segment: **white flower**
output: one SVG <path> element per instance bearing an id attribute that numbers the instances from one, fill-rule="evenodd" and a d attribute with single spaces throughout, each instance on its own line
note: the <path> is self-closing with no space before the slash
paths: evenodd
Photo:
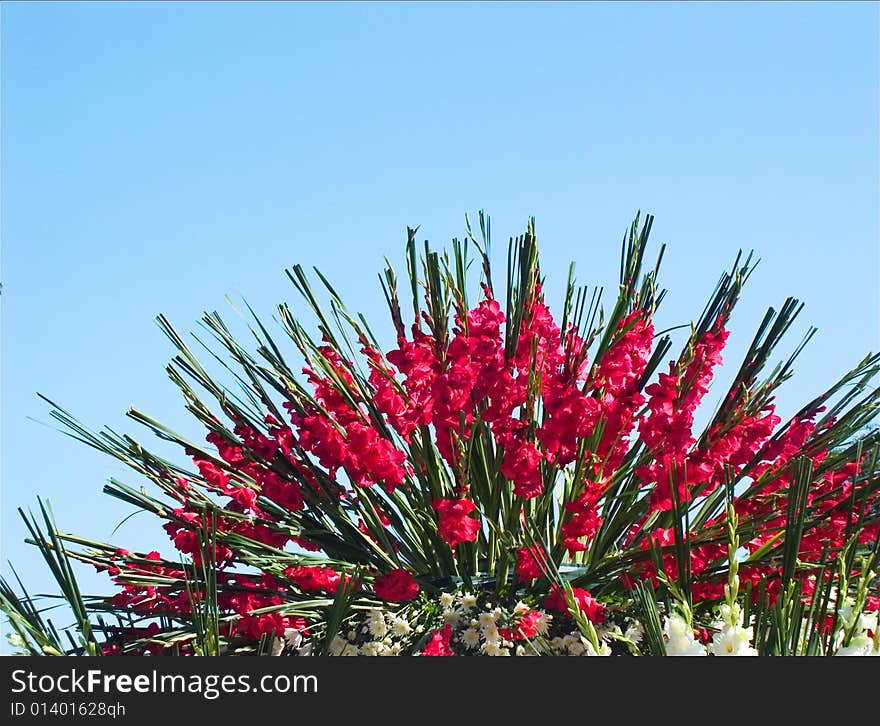
<path id="1" fill-rule="evenodd" d="M 380 642 L 369 642 L 360 647 L 360 653 L 365 656 L 371 656 L 373 657 L 381 655 L 385 648 L 384 644 Z"/>
<path id="2" fill-rule="evenodd" d="M 412 630 L 407 620 L 401 617 L 396 617 L 393 621 L 391 625 L 392 632 L 395 636 L 402 637 L 410 633 Z"/>
<path id="3" fill-rule="evenodd" d="M 630 621 L 630 622 L 624 634 L 625 637 L 634 643 L 640 642 L 644 634 L 644 629 L 641 623 L 637 621 Z"/>
<path id="4" fill-rule="evenodd" d="M 551 623 L 553 618 L 552 614 L 543 611 L 539 611 L 539 617 L 535 625 L 538 634 L 543 635 L 547 635 Z"/>
<path id="5" fill-rule="evenodd" d="M 854 614 L 853 612 L 854 608 L 854 603 L 852 598 L 847 598 L 839 609 L 838 614 L 845 628 L 853 626 Z"/>
<path id="6" fill-rule="evenodd" d="M 686 640 L 679 639 L 666 642 L 667 656 L 693 656 L 698 657 L 707 655 L 706 649 L 700 643 L 693 640 L 694 639 Z"/>
<path id="7" fill-rule="evenodd" d="M 483 637 L 487 642 L 492 641 L 492 642 L 499 641 L 500 643 L 501 637 L 497 627 L 493 626 L 482 629 L 482 633 Z"/>
<path id="8" fill-rule="evenodd" d="M 878 613 L 868 613 L 863 611 L 856 618 L 849 600 L 848 605 L 840 609 L 840 614 L 845 626 L 837 632 L 837 642 L 839 646 L 835 654 L 839 656 L 880 656 L 880 650 L 875 649 L 872 634 L 876 631 L 878 623 Z M 841 646 L 848 628 L 853 628 L 853 634 L 847 646 Z"/>
<path id="9" fill-rule="evenodd" d="M 718 633 L 713 636 L 711 651 L 714 656 L 758 656 L 757 651 L 749 645 L 753 634 L 752 628 L 743 628 L 739 626 L 727 625 Z"/>
<path id="10" fill-rule="evenodd" d="M 451 625 L 455 627 L 459 624 L 460 620 L 460 615 L 458 611 L 452 610 L 446 610 L 443 614 L 444 622 Z"/>
<path id="11" fill-rule="evenodd" d="M 384 614 L 379 609 L 374 609 L 369 612 L 367 626 L 370 633 L 377 639 L 381 639 L 387 634 L 388 628 Z"/>
<path id="12" fill-rule="evenodd" d="M 441 605 L 446 609 L 451 608 L 454 602 L 454 598 L 452 594 L 447 592 L 443 592 L 440 596 L 439 600 Z"/>
<path id="13" fill-rule="evenodd" d="M 272 645 L 271 656 L 280 656 L 285 647 L 294 650 L 300 649 L 303 641 L 303 637 L 299 630 L 292 628 L 284 629 L 283 638 L 276 638 Z"/>
<path id="14" fill-rule="evenodd" d="M 693 637 L 690 626 L 684 619 L 677 615 L 670 615 L 666 620 L 664 624 L 664 632 L 669 639 L 680 639 Z"/>
<path id="15" fill-rule="evenodd" d="M 484 629 L 496 627 L 496 618 L 493 612 L 483 612 L 479 614 L 478 620 L 480 627 Z"/>
<path id="16" fill-rule="evenodd" d="M 479 644 L 480 639 L 478 631 L 473 628 L 468 628 L 463 631 L 460 637 L 461 642 L 469 649 L 476 648 Z"/>
<path id="17" fill-rule="evenodd" d="M 462 596 L 461 599 L 461 607 L 466 611 L 473 609 L 477 603 L 477 597 L 474 595 L 469 593 Z"/>
<path id="18" fill-rule="evenodd" d="M 872 653 L 873 647 L 873 641 L 865 634 L 860 634 L 852 638 L 849 645 L 839 648 L 834 655 L 839 656 L 861 656 L 876 655 L 877 653 Z"/>
<path id="19" fill-rule="evenodd" d="M 348 643 L 343 649 L 340 655 L 346 657 L 358 656 L 359 652 L 358 648 L 354 645 Z"/>
<path id="20" fill-rule="evenodd" d="M 347 647 L 347 643 L 338 635 L 335 635 L 331 641 L 329 649 L 329 654 L 332 656 L 340 656 L 345 648 Z"/>
<path id="21" fill-rule="evenodd" d="M 606 643 L 600 641 L 598 653 L 589 641 L 585 640 L 583 641 L 584 651 L 583 655 L 594 657 L 597 656 L 606 657 L 612 654 L 610 646 Z"/>
<path id="22" fill-rule="evenodd" d="M 384 620 L 369 623 L 369 628 L 370 632 L 375 638 L 379 639 L 384 638 L 388 631 L 388 627 Z"/>
<path id="23" fill-rule="evenodd" d="M 686 621 L 678 615 L 673 614 L 666 618 L 664 626 L 664 631 L 667 637 L 666 648 L 667 656 L 707 656 L 706 649 L 694 639 L 692 630 Z"/>
<path id="24" fill-rule="evenodd" d="M 742 628 L 744 615 L 740 603 L 735 602 L 731 605 L 725 602 L 719 606 L 720 622 L 715 625 L 721 630 L 712 637 L 711 653 L 716 656 L 758 656 L 757 651 L 751 647 L 751 641 L 753 637 L 753 627 Z"/>
<path id="25" fill-rule="evenodd" d="M 488 641 L 483 644 L 482 649 L 485 654 L 492 657 L 509 656 L 510 654 L 509 650 L 500 646 L 500 641 L 496 640 L 492 641 Z"/>
<path id="26" fill-rule="evenodd" d="M 734 602 L 732 607 L 726 603 L 721 604 L 719 608 L 721 621 L 721 625 L 725 624 L 736 627 L 743 625 L 743 613 L 740 605 L 736 602 Z"/>
<path id="27" fill-rule="evenodd" d="M 514 614 L 519 615 L 523 615 L 530 612 L 531 608 L 527 605 L 521 601 L 518 601 L 514 608 Z"/>

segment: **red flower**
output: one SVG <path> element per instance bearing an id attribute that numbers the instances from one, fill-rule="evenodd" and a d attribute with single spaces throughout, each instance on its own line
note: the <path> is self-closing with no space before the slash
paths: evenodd
<path id="1" fill-rule="evenodd" d="M 542 454 L 531 441 L 514 440 L 506 451 L 504 460 L 501 467 L 501 473 L 507 478 L 514 483 L 514 493 L 524 498 L 532 498 L 540 495 L 543 491 L 543 483 L 539 466 L 542 460 Z"/>
<path id="2" fill-rule="evenodd" d="M 260 511 L 257 506 L 257 500 L 258 494 L 253 488 L 243 487 L 230 488 L 227 492 L 233 501 L 237 502 L 240 507 L 245 511 L 249 511 L 259 513 Z"/>
<path id="3" fill-rule="evenodd" d="M 453 548 L 460 542 L 471 542 L 475 540 L 480 529 L 480 522 L 469 516 L 476 508 L 473 502 L 467 499 L 435 499 L 432 503 L 433 508 L 440 514 L 438 526 L 439 535 Z"/>
<path id="4" fill-rule="evenodd" d="M 421 654 L 423 656 L 454 656 L 455 654 L 451 647 L 451 642 L 452 628 L 450 624 L 446 624 L 442 629 L 438 630 L 433 633 L 429 642 Z"/>
<path id="5" fill-rule="evenodd" d="M 542 549 L 537 546 L 529 548 L 522 548 L 517 551 L 517 557 L 516 572 L 519 579 L 524 582 L 529 582 L 540 578 L 544 573 L 543 563 L 547 560 L 547 555 Z"/>
<path id="6" fill-rule="evenodd" d="M 581 538 L 592 538 L 600 528 L 602 521 L 597 504 L 604 487 L 603 483 L 587 481 L 584 490 L 574 501 L 566 503 L 565 508 L 570 515 L 569 521 L 562 525 L 562 531 L 564 535 L 564 545 L 571 553 L 586 550 L 589 546 L 581 542 Z"/>
<path id="7" fill-rule="evenodd" d="M 374 583 L 374 590 L 377 596 L 386 601 L 400 603 L 412 601 L 419 593 L 419 587 L 411 573 L 403 569 L 396 569 L 376 579 Z"/>
<path id="8" fill-rule="evenodd" d="M 508 628 L 499 628 L 499 634 L 506 640 L 516 641 L 529 639 L 538 635 L 540 623 L 542 619 L 541 614 L 534 610 L 530 610 L 522 615 L 514 627 Z"/>
<path id="9" fill-rule="evenodd" d="M 337 592 L 340 582 L 340 574 L 330 567 L 312 566 L 293 566 L 285 570 L 284 574 L 302 590 L 308 592 L 324 591 L 332 594 Z"/>
<path id="10" fill-rule="evenodd" d="M 289 482 L 284 480 L 279 476 L 273 472 L 264 472 L 262 480 L 262 494 L 273 501 L 285 507 L 291 512 L 301 511 L 304 507 L 304 502 L 302 498 L 300 485 L 295 482 Z"/>
<path id="11" fill-rule="evenodd" d="M 201 476 L 211 485 L 220 491 L 225 492 L 228 487 L 231 478 L 222 470 L 210 461 L 199 459 L 193 459 L 199 469 Z"/>
<path id="12" fill-rule="evenodd" d="M 588 591 L 576 587 L 572 587 L 575 602 L 582 613 L 594 624 L 601 624 L 604 620 L 604 605 L 595 600 Z M 567 600 L 563 589 L 555 585 L 544 602 L 544 608 L 564 613 L 569 613 Z"/>

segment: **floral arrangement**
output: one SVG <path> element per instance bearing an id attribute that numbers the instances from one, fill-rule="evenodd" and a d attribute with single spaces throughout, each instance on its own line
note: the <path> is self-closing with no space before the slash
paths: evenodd
<path id="1" fill-rule="evenodd" d="M 774 393 L 792 374 L 794 355 L 766 371 L 774 350 L 802 307 L 794 299 L 768 311 L 720 403 L 700 431 L 694 421 L 722 359 L 732 312 L 754 264 L 741 256 L 724 275 L 677 356 L 668 333 L 654 331 L 654 314 L 663 297 L 657 270 L 644 264 L 652 219 L 634 220 L 622 245 L 619 295 L 608 313 L 570 274 L 559 317 L 547 305 L 534 227 L 509 242 L 505 285 L 498 288 L 490 263 L 490 226 L 481 213 L 479 240 L 471 228 L 446 251 L 418 250 L 415 230 L 409 230 L 406 251 L 408 282 L 402 289 L 390 264 L 380 277 L 397 344 L 384 352 L 364 318 L 350 314 L 332 285 L 316 270 L 329 309 L 298 265 L 287 273 L 317 322 L 318 340 L 284 303 L 278 308 L 283 344 L 254 315 L 255 352 L 238 342 L 216 312 L 203 317 L 236 383 L 218 383 L 163 316 L 159 322 L 179 352 L 167 370 L 206 433 L 205 442 L 188 440 L 135 408 L 128 415 L 182 449 L 192 466 L 165 460 L 127 435 L 91 431 L 54 403 L 52 413 L 70 435 L 127 464 L 155 493 L 112 479 L 104 491 L 160 518 L 165 544 L 150 552 L 136 552 L 58 531 L 49 507 L 40 500 L 38 516 L 22 514 L 75 619 L 63 639 L 35 597 L 3 580 L 0 601 L 18 648 L 26 654 L 155 655 L 250 654 L 293 655 L 878 655 L 880 484 L 875 416 L 880 394 L 873 383 L 880 357 L 871 354 L 786 423 L 775 414 Z M 118 589 L 111 596 L 85 597 L 76 583 L 74 560 L 104 571 Z"/>

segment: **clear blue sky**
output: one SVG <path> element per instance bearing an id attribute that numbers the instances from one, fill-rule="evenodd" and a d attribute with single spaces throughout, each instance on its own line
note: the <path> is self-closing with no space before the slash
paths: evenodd
<path id="1" fill-rule="evenodd" d="M 193 331 L 203 309 L 227 310 L 224 295 L 243 296 L 266 318 L 279 300 L 295 301 L 282 269 L 297 262 L 322 268 L 355 308 L 389 331 L 376 276 L 384 255 L 399 263 L 408 224 L 438 244 L 464 232 L 464 212 L 489 211 L 498 243 L 521 231 L 528 215 L 536 216 L 547 278 L 561 287 L 569 259 L 576 259 L 581 282 L 614 285 L 620 238 L 638 208 L 656 215 L 655 240 L 669 243 L 662 280 L 670 290 L 660 322 L 685 323 L 698 316 L 719 274 L 743 247 L 763 258 L 734 317 L 730 358 L 743 349 L 766 307 L 795 295 L 808 305 L 782 353 L 787 355 L 810 323 L 821 328 L 778 402 L 789 414 L 879 343 L 878 336 L 878 7 L 875 3 L 743 4 L 490 4 L 2 3 L 2 559 L 11 559 L 37 592 L 51 588 L 14 509 L 48 496 L 63 528 L 105 540 L 130 509 L 99 493 L 110 475 L 138 485 L 124 468 L 33 420 L 50 420 L 37 390 L 63 404 L 95 428 L 105 424 L 150 440 L 124 413 L 133 404 L 185 431 L 193 430 L 163 369 L 173 350 L 152 320 L 162 311 L 184 332 Z M 127 521 L 112 539 L 131 548 L 166 547 L 158 522 L 144 515 Z M 86 591 L 97 591 L 103 580 L 84 572 Z"/>

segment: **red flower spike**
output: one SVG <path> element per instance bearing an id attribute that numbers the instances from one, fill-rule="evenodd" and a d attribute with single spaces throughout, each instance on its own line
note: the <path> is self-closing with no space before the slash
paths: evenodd
<path id="1" fill-rule="evenodd" d="M 433 508 L 439 513 L 438 531 L 443 540 L 453 548 L 460 542 L 470 542 L 476 539 L 480 530 L 480 523 L 469 515 L 477 509 L 472 501 L 467 499 L 435 499 L 432 503 Z"/>

